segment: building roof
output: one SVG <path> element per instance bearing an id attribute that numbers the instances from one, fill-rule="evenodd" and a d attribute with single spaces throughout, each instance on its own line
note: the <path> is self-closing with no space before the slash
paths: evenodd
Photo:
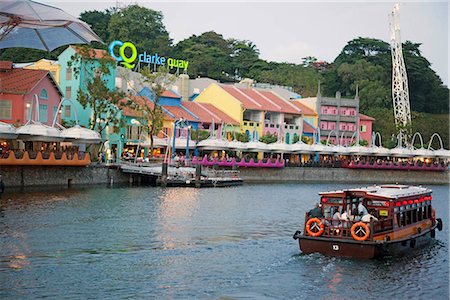
<path id="1" fill-rule="evenodd" d="M 154 105 L 154 103 L 146 98 L 147 97 L 139 96 L 132 96 L 130 95 L 120 101 L 120 103 L 125 105 L 120 107 L 123 113 L 123 115 L 131 117 L 137 117 L 139 118 L 143 116 L 142 112 L 139 111 L 125 104 L 129 101 L 127 100 L 131 100 L 135 103 L 141 106 L 145 104 L 150 108 L 148 109 L 153 109 Z M 167 120 L 171 120 L 174 118 L 165 112 L 164 113 L 164 119 Z"/>
<path id="2" fill-rule="evenodd" d="M 303 114 L 304 115 L 313 116 L 317 116 L 317 114 L 314 110 L 310 108 L 306 105 L 297 100 L 290 102 L 293 104 L 299 108 L 300 108 Z"/>
<path id="3" fill-rule="evenodd" d="M 359 113 L 359 116 L 360 120 L 371 121 L 375 121 L 375 118 L 373 118 L 369 116 L 365 115 L 361 113 Z"/>
<path id="4" fill-rule="evenodd" d="M 198 117 L 197 119 L 195 116 L 188 112 L 185 108 L 177 106 L 161 106 L 171 114 L 175 116 L 173 117 L 176 119 L 184 118 L 182 119 L 192 122 L 200 122 Z"/>
<path id="5" fill-rule="evenodd" d="M 316 129 L 310 124 L 305 120 L 303 120 L 303 132 L 308 133 L 312 133 L 316 132 Z"/>
<path id="6" fill-rule="evenodd" d="M 181 97 L 181 96 L 177 94 L 170 90 L 165 90 L 161 95 L 161 97 L 172 98 L 180 99 Z"/>
<path id="7" fill-rule="evenodd" d="M 276 95 L 270 91 L 259 90 L 252 88 L 240 88 L 235 86 L 222 84 L 220 87 L 243 104 L 244 108 L 254 110 L 260 110 L 276 112 L 288 113 L 297 114 L 301 114 L 301 111 L 291 104 L 285 100 Z"/>
<path id="8" fill-rule="evenodd" d="M 420 186 L 411 186 L 394 184 L 390 185 L 379 185 L 357 188 L 340 190 L 336 191 L 318 193 L 323 196 L 325 195 L 342 194 L 346 191 L 353 192 L 358 192 L 366 194 L 367 196 L 371 196 L 387 198 L 394 199 L 405 197 L 417 196 L 429 194 L 432 192 L 431 190 Z"/>
<path id="9" fill-rule="evenodd" d="M 39 70 L 16 68 L 11 69 L 7 70 L 4 69 L 0 70 L 0 93 L 22 94 L 26 94 L 30 92 L 39 82 L 47 76 L 51 81 L 60 94 L 62 95 L 58 87 L 54 81 L 52 77 L 47 70 Z"/>
<path id="10" fill-rule="evenodd" d="M 113 58 L 109 56 L 108 52 L 106 50 L 98 49 L 91 49 L 89 55 L 90 53 L 90 57 L 88 58 L 96 59 L 100 59 L 106 57 L 113 59 Z M 72 48 L 79 54 L 81 55 L 83 54 L 81 50 L 83 48 L 76 46 L 69 46 Z"/>
<path id="11" fill-rule="evenodd" d="M 195 101 L 184 101 L 180 104 L 198 117 L 200 122 L 205 123 L 212 123 L 213 120 L 216 124 L 223 123 L 228 123 L 232 125 L 239 125 L 239 123 L 226 114 L 215 107 L 211 104 L 194 102 Z"/>

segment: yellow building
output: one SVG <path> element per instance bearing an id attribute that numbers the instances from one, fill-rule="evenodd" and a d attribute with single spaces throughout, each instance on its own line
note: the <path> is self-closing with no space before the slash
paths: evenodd
<path id="1" fill-rule="evenodd" d="M 290 144 L 294 142 L 296 138 L 301 137 L 302 129 L 302 111 L 298 107 L 269 90 L 259 89 L 250 86 L 244 87 L 213 83 L 195 98 L 196 102 L 208 103 L 213 105 L 230 116 L 240 124 L 239 132 L 246 134 L 250 140 L 258 141 L 260 137 L 268 133 L 273 134 L 278 136 L 280 141 Z"/>
<path id="2" fill-rule="evenodd" d="M 42 59 L 32 64 L 25 67 L 23 68 L 26 69 L 45 70 L 50 71 L 51 74 L 55 80 L 58 85 L 59 85 L 60 81 L 60 66 L 58 61 L 54 61 L 45 59 Z"/>

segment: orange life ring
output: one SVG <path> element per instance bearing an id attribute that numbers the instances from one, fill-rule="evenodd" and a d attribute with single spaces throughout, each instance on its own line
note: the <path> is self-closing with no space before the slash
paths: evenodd
<path id="1" fill-rule="evenodd" d="M 364 241 L 368 238 L 370 234 L 370 230 L 368 226 L 363 222 L 356 222 L 351 228 L 351 234 L 354 239 L 358 241 Z"/>
<path id="2" fill-rule="evenodd" d="M 322 234 L 324 231 L 324 225 L 319 218 L 312 218 L 308 220 L 306 224 L 306 230 L 309 236 L 316 237 L 322 235 Z"/>

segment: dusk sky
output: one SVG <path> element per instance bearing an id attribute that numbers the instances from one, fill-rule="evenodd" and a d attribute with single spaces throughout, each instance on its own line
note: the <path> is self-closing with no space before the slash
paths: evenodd
<path id="1" fill-rule="evenodd" d="M 50 1 L 40 1 L 60 8 L 75 16 L 86 10 L 102 10 L 116 5 L 123 6 L 133 3 L 163 12 L 164 17 L 163 22 L 175 43 L 188 37 L 212 30 L 221 34 L 226 38 L 233 38 L 249 40 L 256 44 L 261 53 L 260 58 L 271 61 L 298 63 L 306 56 L 314 56 L 321 60 L 332 62 L 349 40 L 360 36 L 381 39 L 389 43 L 389 24 L 388 15 L 392 9 L 394 1 L 353 1 L 349 2 L 339 1 L 314 2 L 300 1 L 277 2 L 259 1 L 234 1 L 230 2 L 210 1 L 113 1 L 85 1 L 54 0 Z M 432 63 L 432 67 L 448 86 L 449 6 L 446 0 L 431 2 L 412 1 L 401 2 L 400 16 L 402 39 L 422 44 L 422 54 Z"/>

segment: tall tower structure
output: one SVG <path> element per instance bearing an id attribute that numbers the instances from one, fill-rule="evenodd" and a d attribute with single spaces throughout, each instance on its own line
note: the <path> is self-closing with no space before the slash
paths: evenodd
<path id="1" fill-rule="evenodd" d="M 397 129 L 404 134 L 408 135 L 410 134 L 407 129 L 411 124 L 411 119 L 409 95 L 408 83 L 406 70 L 402 52 L 402 47 L 400 31 L 400 23 L 399 12 L 400 8 L 399 4 L 395 4 L 393 10 L 390 15 L 390 29 L 392 64 L 392 92 L 395 124 Z"/>

